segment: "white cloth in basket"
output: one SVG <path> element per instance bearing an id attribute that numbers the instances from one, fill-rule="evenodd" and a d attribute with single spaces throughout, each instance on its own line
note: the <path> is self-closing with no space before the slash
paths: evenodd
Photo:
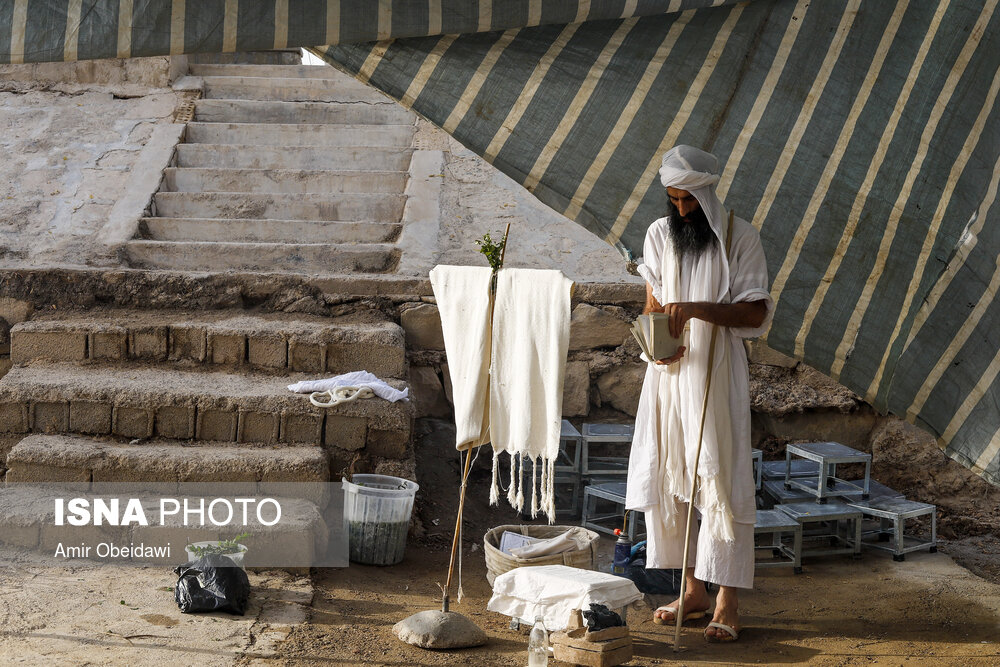
<path id="1" fill-rule="evenodd" d="M 526 559 L 531 558 L 536 558 L 573 551 L 588 549 L 591 541 L 588 531 L 580 527 L 573 527 L 565 532 L 551 538 L 535 540 L 528 544 L 510 550 L 510 554 L 518 558 Z"/>
<path id="2" fill-rule="evenodd" d="M 562 630 L 566 628 L 572 610 L 588 610 L 591 603 L 603 604 L 613 610 L 617 610 L 643 597 L 631 580 L 606 573 L 569 567 L 562 565 L 517 568 L 496 577 L 493 586 L 493 595 L 488 604 L 488 609 L 514 618 L 531 620 L 538 616 L 542 616 L 547 629 L 551 631 Z"/>

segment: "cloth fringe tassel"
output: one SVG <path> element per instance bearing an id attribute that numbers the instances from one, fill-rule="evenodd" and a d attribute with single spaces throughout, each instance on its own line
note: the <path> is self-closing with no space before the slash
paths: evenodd
<path id="1" fill-rule="evenodd" d="M 554 493 L 555 471 L 555 459 L 540 458 L 531 460 L 532 471 L 531 480 L 530 516 L 534 519 L 541 513 L 546 515 L 549 525 L 555 523 L 555 500 Z M 525 491 L 523 487 L 526 459 L 513 454 L 510 458 L 510 483 L 507 489 L 506 498 L 511 507 L 521 512 L 525 509 Z M 490 496 L 490 505 L 498 505 L 500 494 L 499 464 L 500 451 L 495 451 L 494 455 Z"/>
<path id="2" fill-rule="evenodd" d="M 507 492 L 507 500 L 510 505 L 515 508 L 517 507 L 516 492 L 517 494 L 516 485 L 517 473 L 516 458 L 512 456 L 510 459 L 510 483 Z"/>
<path id="3" fill-rule="evenodd" d="M 539 509 L 538 496 L 537 473 L 537 459 L 532 459 L 531 499 L 531 518 L 533 519 L 537 517 Z"/>
<path id="4" fill-rule="evenodd" d="M 492 480 L 490 492 L 489 503 L 492 506 L 498 505 L 499 501 L 499 451 L 493 451 L 492 472 Z"/>
<path id="5" fill-rule="evenodd" d="M 719 480 L 717 476 L 702 478 L 699 493 L 700 497 L 703 501 L 703 525 L 707 523 L 710 533 L 714 540 L 730 543 L 735 542 L 735 535 L 733 527 L 734 518 L 730 509 L 730 504 L 722 499 L 728 499 L 728 492 L 723 494 L 719 485 Z M 706 499 L 711 499 L 709 505 L 705 508 L 704 503 Z"/>

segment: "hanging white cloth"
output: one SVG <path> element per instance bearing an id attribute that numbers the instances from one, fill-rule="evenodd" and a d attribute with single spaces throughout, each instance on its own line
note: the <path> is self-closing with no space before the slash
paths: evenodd
<path id="1" fill-rule="evenodd" d="M 490 501 L 497 499 L 499 453 L 506 452 L 511 456 L 512 482 L 507 497 L 518 511 L 524 508 L 524 494 L 521 485 L 522 474 L 514 468 L 525 457 L 532 462 L 531 515 L 533 519 L 541 510 L 554 522 L 554 465 L 558 455 L 562 413 L 562 399 L 569 339 L 570 307 L 572 282 L 558 270 L 503 269 L 499 272 L 493 323 L 492 357 L 490 388 L 490 436 L 494 451 L 494 479 Z"/>
<path id="2" fill-rule="evenodd" d="M 488 404 L 489 396 L 489 372 L 491 356 L 490 287 L 492 270 L 487 267 L 456 266 L 440 265 L 431 270 L 430 277 L 441 321 L 451 381 L 456 427 L 456 447 L 461 451 L 488 442 L 489 420 Z"/>

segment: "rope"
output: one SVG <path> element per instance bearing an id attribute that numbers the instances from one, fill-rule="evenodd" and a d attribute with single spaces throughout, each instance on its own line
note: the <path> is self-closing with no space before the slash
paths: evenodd
<path id="1" fill-rule="evenodd" d="M 369 387 L 357 387 L 345 386 L 329 390 L 311 393 L 309 399 L 311 404 L 318 407 L 333 407 L 340 404 L 354 401 L 360 398 L 371 398 L 375 395 L 373 390 Z"/>

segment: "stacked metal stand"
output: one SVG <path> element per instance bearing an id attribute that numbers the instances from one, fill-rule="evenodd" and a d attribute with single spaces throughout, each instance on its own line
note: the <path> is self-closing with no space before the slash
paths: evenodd
<path id="1" fill-rule="evenodd" d="M 871 455 L 834 442 L 788 444 L 784 461 L 764 461 L 761 450 L 751 450 L 758 499 L 755 535 L 770 535 L 754 547 L 759 552 L 770 552 L 771 559 L 757 559 L 757 567 L 791 567 L 796 574 L 802 571 L 802 558 L 841 554 L 859 558 L 865 548 L 888 550 L 896 561 L 903 561 L 906 553 L 924 549 L 936 551 L 936 506 L 905 499 L 902 494 L 871 478 Z M 582 526 L 608 534 L 623 526 L 628 462 L 626 446 L 631 444 L 633 429 L 631 424 L 584 424 L 579 432 L 565 420 L 556 481 L 572 482 L 572 500 L 561 504 L 567 514 L 581 515 Z M 931 524 L 929 541 L 907 532 L 907 521 L 927 516 Z M 634 516 L 626 523 L 628 536 L 633 542 L 642 537 L 642 516 Z M 837 474 L 847 466 L 864 467 L 860 479 L 847 479 Z M 617 452 L 596 452 L 599 445 L 617 446 Z"/>
<path id="2" fill-rule="evenodd" d="M 786 558 L 781 564 L 789 564 L 799 573 L 802 567 L 792 564 L 804 557 L 838 554 L 848 554 L 860 559 L 863 547 L 882 549 L 892 552 L 894 560 L 902 561 L 907 553 L 925 548 L 936 552 L 936 509 L 934 505 L 907 500 L 900 493 L 871 479 L 871 455 L 834 442 L 791 444 L 786 447 L 786 461 L 762 463 L 762 506 L 769 509 L 759 510 L 755 534 L 775 533 L 774 556 Z M 906 520 L 928 516 L 931 522 L 931 541 L 924 541 L 905 532 Z M 773 510 L 780 512 L 796 522 L 802 533 L 788 538 L 776 533 Z M 847 480 L 837 476 L 838 465 L 861 464 L 865 472 L 861 479 Z"/>

